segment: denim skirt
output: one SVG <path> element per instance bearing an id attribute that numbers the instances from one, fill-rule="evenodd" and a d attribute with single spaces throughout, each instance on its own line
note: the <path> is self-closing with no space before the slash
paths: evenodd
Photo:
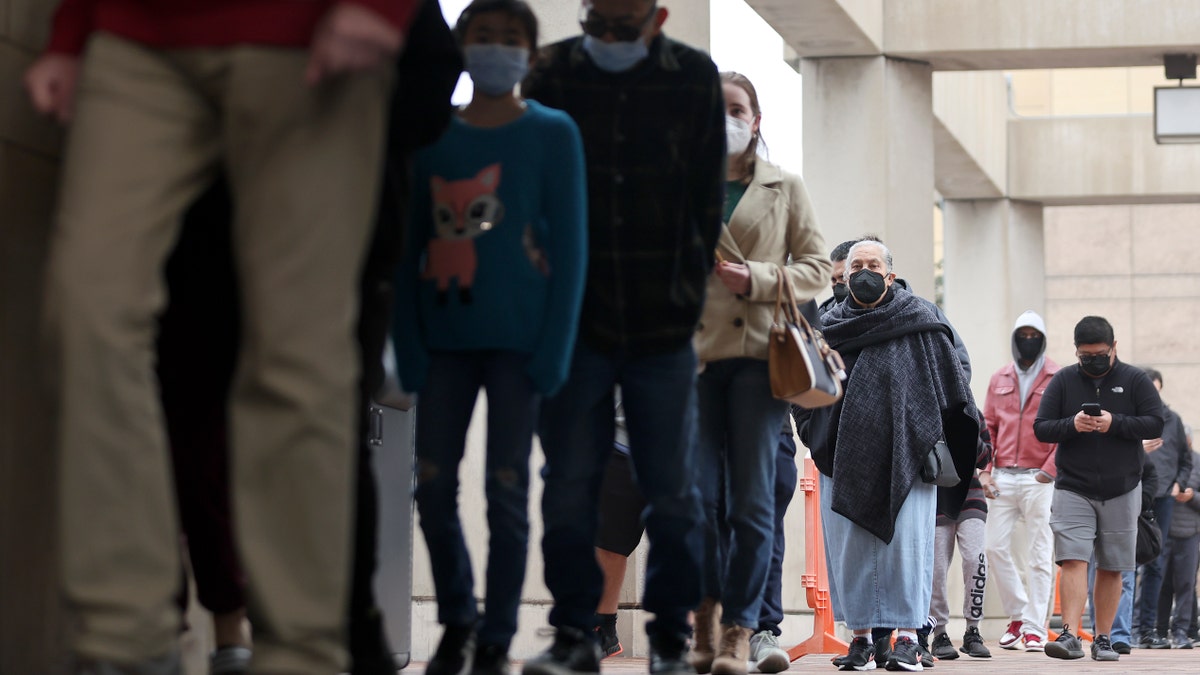
<path id="1" fill-rule="evenodd" d="M 832 605 L 836 620 L 844 622 L 849 630 L 858 630 L 876 627 L 917 628 L 926 622 L 931 599 L 934 558 L 934 540 L 937 494 L 937 487 L 917 480 L 898 514 L 892 543 L 887 544 L 840 514 L 834 513 L 831 506 L 834 479 L 820 474 L 821 516 Z"/>

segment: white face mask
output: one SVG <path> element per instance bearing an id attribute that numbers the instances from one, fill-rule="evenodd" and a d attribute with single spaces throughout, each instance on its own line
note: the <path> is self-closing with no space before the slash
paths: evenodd
<path id="1" fill-rule="evenodd" d="M 752 135 L 750 125 L 745 121 L 735 117 L 726 116 L 727 153 L 731 156 L 739 155 L 746 150 L 750 143 Z"/>
<path id="2" fill-rule="evenodd" d="M 471 77 L 474 87 L 491 96 L 498 96 L 512 92 L 516 85 L 524 78 L 528 71 L 530 50 L 526 48 L 495 44 L 472 44 L 464 47 L 464 56 L 465 68 Z"/>
<path id="3" fill-rule="evenodd" d="M 625 72 L 631 69 L 648 56 L 649 52 L 648 45 L 641 37 L 629 42 L 617 41 L 608 44 L 591 35 L 584 35 L 582 45 L 584 51 L 589 55 L 596 66 L 606 72 L 615 73 Z"/>

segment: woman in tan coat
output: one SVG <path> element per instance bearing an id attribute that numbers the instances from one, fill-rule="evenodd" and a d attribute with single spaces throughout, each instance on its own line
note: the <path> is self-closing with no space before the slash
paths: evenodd
<path id="1" fill-rule="evenodd" d="M 773 321 L 778 274 L 787 274 L 801 303 L 811 298 L 827 285 L 831 267 L 802 180 L 759 157 L 761 116 L 757 94 L 748 78 L 731 72 L 721 74 L 726 102 L 729 161 L 725 221 L 716 252 L 718 262 L 707 284 L 707 300 L 695 341 L 702 368 L 698 383 L 700 484 L 706 511 L 705 598 L 697 611 L 693 664 L 699 674 L 746 675 L 750 635 L 756 630 L 772 551 L 774 527 L 775 452 L 788 404 L 771 396 L 767 361 L 769 329 Z"/>

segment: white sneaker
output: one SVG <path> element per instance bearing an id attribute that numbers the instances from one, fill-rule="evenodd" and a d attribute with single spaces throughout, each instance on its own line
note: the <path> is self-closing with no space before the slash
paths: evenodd
<path id="1" fill-rule="evenodd" d="M 1002 648 L 1012 650 L 1018 649 L 1021 645 L 1019 644 L 1022 636 L 1022 621 L 1011 621 L 1005 632 L 998 641 L 998 645 Z"/>
<path id="2" fill-rule="evenodd" d="M 1044 651 L 1044 639 L 1040 636 L 1034 633 L 1024 633 L 1022 637 L 1025 652 L 1040 652 Z"/>
<path id="3" fill-rule="evenodd" d="M 757 673 L 778 673 L 788 669 L 790 665 L 790 655 L 779 646 L 778 638 L 770 630 L 763 630 L 750 637 L 750 660 L 755 662 Z"/>

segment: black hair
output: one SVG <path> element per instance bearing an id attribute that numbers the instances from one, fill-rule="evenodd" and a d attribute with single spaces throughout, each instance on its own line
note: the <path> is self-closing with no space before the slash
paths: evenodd
<path id="1" fill-rule="evenodd" d="M 503 12 L 509 16 L 518 20 L 524 29 L 529 40 L 531 51 L 536 51 L 538 46 L 538 22 L 535 14 L 529 5 L 523 0 L 475 0 L 460 13 L 455 25 L 454 34 L 460 45 L 464 37 L 469 24 L 472 19 L 482 14 L 493 12 Z"/>
<path id="2" fill-rule="evenodd" d="M 855 239 L 843 242 L 835 247 L 830 254 L 830 258 L 831 262 L 844 262 L 848 257 L 850 248 L 860 240 Z"/>
<path id="3" fill-rule="evenodd" d="M 1114 342 L 1114 335 L 1112 326 L 1105 318 L 1097 316 L 1085 316 L 1076 325 L 1074 331 L 1074 342 L 1076 346 L 1087 344 L 1097 344 L 1101 343 L 1112 346 Z"/>
<path id="4" fill-rule="evenodd" d="M 1164 380 L 1160 371 L 1152 367 L 1144 367 L 1143 370 L 1149 378 L 1153 381 L 1157 380 L 1161 387 L 1164 383 Z"/>

